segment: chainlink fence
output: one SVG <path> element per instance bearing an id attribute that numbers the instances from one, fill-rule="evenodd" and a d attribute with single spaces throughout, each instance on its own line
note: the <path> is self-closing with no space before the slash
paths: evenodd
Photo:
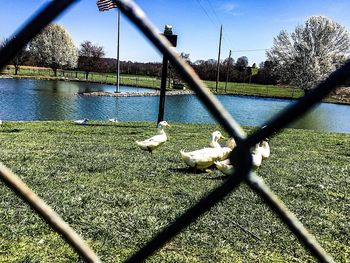
<path id="1" fill-rule="evenodd" d="M 209 193 L 181 215 L 172 223 L 159 232 L 156 236 L 126 260 L 126 262 L 141 262 L 145 260 L 172 238 L 193 222 L 243 183 L 247 184 L 251 190 L 258 194 L 289 228 L 304 246 L 321 262 L 333 262 L 332 257 L 326 253 L 316 240 L 296 217 L 256 174 L 252 170 L 252 162 L 250 150 L 255 144 L 279 131 L 304 114 L 319 102 L 335 88 L 345 82 L 350 77 L 350 61 L 334 72 L 325 80 L 304 97 L 269 120 L 264 126 L 248 137 L 239 125 L 202 82 L 193 70 L 173 49 L 169 48 L 170 44 L 151 23 L 142 10 L 132 0 L 113 0 L 120 9 L 173 65 L 211 113 L 222 126 L 237 142 L 237 146 L 232 152 L 230 158 L 235 167 L 235 173 L 218 187 Z M 23 182 L 13 173 L 4 166 L 0 164 L 0 178 L 18 195 L 26 202 L 56 231 L 67 241 L 84 260 L 91 262 L 101 262 L 97 256 L 77 233 L 66 223 L 42 200 Z M 56 0 L 51 2 L 45 7 L 20 30 L 16 35 L 0 52 L 0 68 L 4 67 L 8 61 L 46 26 L 60 14 L 78 0 Z"/>

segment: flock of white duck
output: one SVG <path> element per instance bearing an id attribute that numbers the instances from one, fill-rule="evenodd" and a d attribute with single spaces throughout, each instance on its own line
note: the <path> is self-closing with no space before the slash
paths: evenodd
<path id="1" fill-rule="evenodd" d="M 211 136 L 211 139 L 209 143 L 209 147 L 207 147 L 189 152 L 181 151 L 180 150 L 181 158 L 189 167 L 199 170 L 208 172 L 212 171 L 209 168 L 214 165 L 223 173 L 226 175 L 232 175 L 234 168 L 230 161 L 229 156 L 232 150 L 236 147 L 236 143 L 233 138 L 229 138 L 225 146 L 221 146 L 218 141 L 221 139 L 225 139 L 222 135 L 220 131 L 214 131 Z M 167 141 L 167 136 L 164 129 L 171 126 L 165 121 L 163 121 L 158 124 L 158 134 L 150 138 L 143 141 L 136 141 L 137 145 L 143 150 L 149 151 L 151 153 L 161 145 Z M 251 152 L 253 167 L 256 168 L 262 164 L 262 160 L 268 158 L 270 155 L 270 148 L 268 143 L 268 139 L 264 139 L 259 143 L 255 145 Z M 82 125 L 88 125 L 88 119 L 83 119 L 74 121 L 75 124 Z M 109 119 L 110 122 L 118 122 L 118 119 Z M 0 119 L 0 125 L 3 123 Z"/>
<path id="2" fill-rule="evenodd" d="M 229 156 L 232 150 L 236 147 L 236 143 L 233 138 L 229 138 L 225 146 L 221 146 L 219 143 L 219 139 L 225 139 L 219 131 L 212 132 L 210 143 L 209 141 L 209 147 L 207 147 L 190 152 L 180 151 L 181 158 L 189 167 L 206 172 L 212 171 L 209 168 L 214 165 L 223 173 L 226 175 L 232 175 L 234 168 L 230 161 Z M 144 141 L 136 141 L 137 145 L 143 150 L 149 151 L 151 153 L 161 145 L 167 141 L 167 137 L 164 129 L 171 126 L 165 121 L 161 121 L 158 126 L 158 134 Z M 252 160 L 254 168 L 258 167 L 262 164 L 262 160 L 268 158 L 270 155 L 270 148 L 268 143 L 268 139 L 265 139 L 254 146 L 251 153 L 252 155 Z"/>

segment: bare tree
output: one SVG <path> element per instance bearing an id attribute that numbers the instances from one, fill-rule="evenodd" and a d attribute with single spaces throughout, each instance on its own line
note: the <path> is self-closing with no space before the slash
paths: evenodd
<path id="1" fill-rule="evenodd" d="M 81 45 L 80 49 L 79 50 L 78 67 L 79 69 L 84 71 L 85 73 L 85 78 L 88 79 L 88 76 L 91 71 L 99 71 L 102 65 L 102 61 L 101 59 L 105 54 L 102 46 L 95 45 L 93 44 L 89 41 L 84 41 Z"/>
<path id="2" fill-rule="evenodd" d="M 15 75 L 17 75 L 21 65 L 22 65 L 28 60 L 28 56 L 27 47 L 25 47 L 19 51 L 11 60 L 11 62 L 13 65 L 15 69 Z M 6 45 L 7 42 L 9 42 L 9 39 L 3 40 L 5 41 L 0 42 L 0 48 L 1 48 Z"/>
<path id="3" fill-rule="evenodd" d="M 281 31 L 278 36 L 274 38 L 274 43 L 272 48 L 267 51 L 268 60 L 272 62 L 273 70 L 280 82 L 291 84 L 302 89 L 306 93 L 320 81 L 324 79 L 340 65 L 344 63 L 349 58 L 350 52 L 350 37 L 349 33 L 344 27 L 328 18 L 321 16 L 312 16 L 302 25 L 297 26 L 294 32 L 290 34 L 286 31 Z"/>
<path id="4" fill-rule="evenodd" d="M 75 46 L 69 34 L 65 28 L 57 24 L 51 24 L 45 28 L 42 32 L 29 43 L 29 50 L 31 54 L 39 64 L 39 65 L 51 67 L 54 72 L 54 75 L 57 76 L 57 68 L 68 67 L 72 68 L 77 66 L 77 51 Z"/>

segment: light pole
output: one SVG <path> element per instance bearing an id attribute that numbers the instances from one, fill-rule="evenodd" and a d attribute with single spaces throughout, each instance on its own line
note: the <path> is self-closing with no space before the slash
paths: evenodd
<path id="1" fill-rule="evenodd" d="M 118 25 L 117 42 L 117 71 L 116 88 L 116 92 L 119 93 L 120 91 L 120 10 L 118 7 L 118 13 L 117 11 L 118 19 Z"/>

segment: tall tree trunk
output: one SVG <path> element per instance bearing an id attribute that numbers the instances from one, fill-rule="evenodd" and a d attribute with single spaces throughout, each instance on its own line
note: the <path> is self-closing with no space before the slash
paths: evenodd
<path id="1" fill-rule="evenodd" d="M 54 76 L 57 77 L 57 68 L 53 68 Z"/>
<path id="2" fill-rule="evenodd" d="M 15 64 L 15 75 L 17 75 L 18 74 L 19 66 L 16 66 Z"/>
<path id="3" fill-rule="evenodd" d="M 303 89 L 304 95 L 305 96 L 312 90 L 310 89 Z"/>
<path id="4" fill-rule="evenodd" d="M 85 75 L 86 80 L 88 80 L 88 78 L 89 72 L 87 71 L 86 70 Z"/>

